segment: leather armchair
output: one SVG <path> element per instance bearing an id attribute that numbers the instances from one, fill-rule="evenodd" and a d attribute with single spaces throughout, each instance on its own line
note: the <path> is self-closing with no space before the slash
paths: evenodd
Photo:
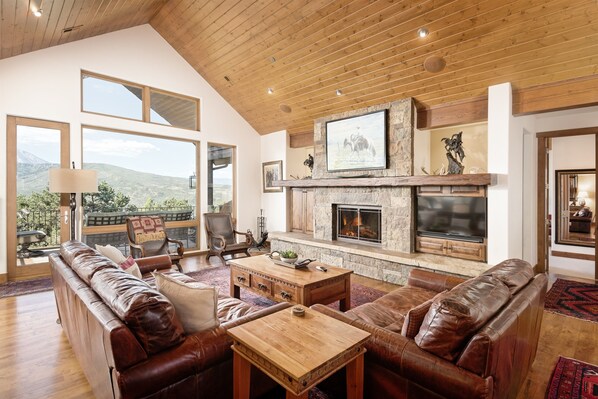
<path id="1" fill-rule="evenodd" d="M 204 213 L 204 217 L 208 248 L 207 261 L 212 256 L 217 256 L 222 260 L 223 264 L 227 264 L 224 258 L 225 255 L 232 255 L 243 252 L 246 256 L 250 255 L 248 251 L 254 241 L 253 236 L 250 232 L 243 233 L 236 230 L 230 213 Z M 244 241 L 237 242 L 236 235 L 244 236 Z"/>

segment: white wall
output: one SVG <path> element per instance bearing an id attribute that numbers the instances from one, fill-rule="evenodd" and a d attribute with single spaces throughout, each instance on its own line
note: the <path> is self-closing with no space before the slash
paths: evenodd
<path id="1" fill-rule="evenodd" d="M 261 189 L 260 136 L 159 34 L 149 24 L 112 33 L 5 59 L 0 61 L 0 158 L 2 165 L 0 171 L 0 243 L 6 243 L 6 155 L 6 115 L 13 115 L 70 123 L 71 141 L 71 157 L 77 165 L 81 165 L 81 124 L 92 125 L 165 136 L 201 140 L 201 160 L 200 181 L 207 182 L 207 171 L 203 164 L 207 156 L 207 142 L 237 145 L 237 158 L 238 228 L 242 231 L 248 228 L 254 229 L 261 204 Z M 89 114 L 80 112 L 80 69 L 99 73 L 170 91 L 201 98 L 201 132 L 197 132 L 134 121 Z M 6 245 L 0 245 L 0 274 L 6 273 Z M 207 186 L 201 185 L 201 209 L 198 214 L 207 211 Z M 201 244 L 206 246 L 201 225 Z"/>
<path id="2" fill-rule="evenodd" d="M 261 199 L 261 206 L 264 210 L 264 214 L 266 218 L 266 229 L 270 232 L 278 231 L 287 232 L 287 189 L 284 187 L 283 192 L 263 193 Z M 287 148 L 289 147 L 289 139 L 286 130 L 273 133 L 261 137 L 261 162 L 277 161 L 282 160 L 283 164 L 283 177 L 288 180 Z M 260 179 L 260 189 L 263 183 Z"/>

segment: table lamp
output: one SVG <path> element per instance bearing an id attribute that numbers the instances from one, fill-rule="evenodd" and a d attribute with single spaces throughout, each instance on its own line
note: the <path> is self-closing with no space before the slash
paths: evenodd
<path id="1" fill-rule="evenodd" d="M 55 193 L 70 193 L 70 198 L 71 220 L 70 227 L 71 227 L 70 238 L 75 240 L 75 223 L 76 193 L 98 192 L 97 171 L 91 170 L 76 169 L 73 161 L 73 169 L 59 168 L 54 168 L 49 170 L 49 191 Z"/>

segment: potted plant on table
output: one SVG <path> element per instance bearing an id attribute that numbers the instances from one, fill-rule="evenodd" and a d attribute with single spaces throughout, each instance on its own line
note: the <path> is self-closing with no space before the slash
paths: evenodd
<path id="1" fill-rule="evenodd" d="M 288 263 L 293 264 L 297 261 L 298 257 L 297 253 L 291 250 L 286 250 L 288 251 L 281 251 L 280 254 L 280 259 L 284 262 Z"/>

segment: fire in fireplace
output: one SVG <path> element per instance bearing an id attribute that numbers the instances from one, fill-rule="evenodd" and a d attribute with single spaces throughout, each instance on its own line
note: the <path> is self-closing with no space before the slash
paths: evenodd
<path id="1" fill-rule="evenodd" d="M 337 205 L 337 219 L 336 233 L 337 239 L 367 242 L 380 244 L 382 242 L 381 237 L 381 208 L 368 206 L 353 206 Z"/>

